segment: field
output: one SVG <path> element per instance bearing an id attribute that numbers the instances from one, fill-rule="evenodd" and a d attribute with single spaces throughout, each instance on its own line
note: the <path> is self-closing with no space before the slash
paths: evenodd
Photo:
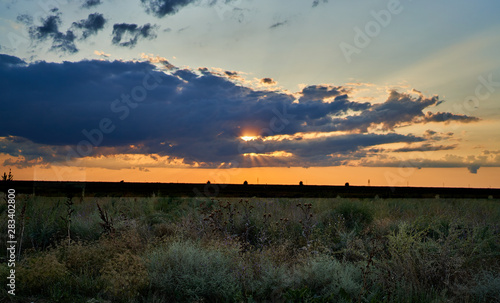
<path id="1" fill-rule="evenodd" d="M 8 296 L 3 282 L 0 295 L 0 302 L 495 302 L 500 296 L 500 201 L 493 199 L 431 199 L 278 198 L 114 197 L 96 197 L 74 198 L 19 195 L 16 202 L 16 234 L 18 238 L 16 272 L 16 297 Z M 7 203 L 0 203 L 0 228 L 7 231 Z M 7 259 L 0 259 L 0 276 L 8 277 Z M 0 234 L 1 249 L 5 252 L 6 232 Z"/>

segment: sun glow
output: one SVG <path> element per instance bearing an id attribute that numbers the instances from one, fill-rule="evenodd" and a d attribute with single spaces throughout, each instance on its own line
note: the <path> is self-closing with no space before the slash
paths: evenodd
<path id="1" fill-rule="evenodd" d="M 244 136 L 240 137 L 242 140 L 246 141 L 250 141 L 255 139 L 257 137 L 253 136 Z"/>

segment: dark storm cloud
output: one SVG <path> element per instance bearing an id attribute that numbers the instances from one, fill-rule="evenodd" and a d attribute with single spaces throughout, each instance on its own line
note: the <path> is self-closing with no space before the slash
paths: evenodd
<path id="1" fill-rule="evenodd" d="M 412 135 L 403 135 L 392 133 L 386 134 L 350 134 L 338 136 L 321 138 L 308 142 L 305 140 L 288 140 L 278 141 L 272 144 L 274 150 L 280 150 L 292 153 L 304 158 L 316 157 L 320 155 L 323 156 L 327 156 L 331 154 L 347 154 L 366 147 L 382 144 L 401 142 L 409 143 L 416 142 L 420 142 L 424 140 L 423 138 L 416 137 Z"/>
<path id="2" fill-rule="evenodd" d="M 100 0 L 85 0 L 83 4 L 82 5 L 83 8 L 89 8 L 100 5 L 101 3 L 102 5 L 102 1 Z"/>
<path id="3" fill-rule="evenodd" d="M 231 81 L 234 72 L 216 74 L 204 68 L 196 70 L 176 68 L 167 62 L 160 67 L 169 66 L 166 72 L 161 71 L 149 62 L 89 61 L 50 63 L 42 61 L 28 64 L 16 57 L 0 54 L 0 116 L 0 137 L 5 137 L 0 144 L 0 152 L 19 158 L 15 165 L 47 164 L 66 157 L 68 145 L 74 149 L 83 140 L 90 140 L 104 118 L 112 122 L 113 130 L 103 135 L 101 140 L 91 152 L 92 156 L 120 154 L 154 154 L 184 159 L 185 163 L 213 168 L 233 160 L 244 166 L 260 165 L 301 166 L 337 165 L 366 153 L 363 149 L 381 144 L 423 142 L 430 139 L 413 135 L 403 135 L 392 132 L 374 134 L 367 131 L 369 126 L 390 130 L 412 123 L 422 123 L 423 109 L 436 104 L 439 98 L 415 98 L 393 91 L 384 103 L 374 105 L 351 100 L 342 86 L 311 85 L 294 95 L 285 92 L 257 90 Z M 289 136 L 282 140 L 256 140 L 245 143 L 239 138 L 247 131 L 265 137 L 280 135 L 294 135 L 310 132 L 326 132 L 340 130 L 348 132 L 330 137 L 305 138 Z M 243 154 L 286 152 L 294 155 L 284 159 L 266 158 L 259 163 L 253 163 Z M 142 101 L 134 97 L 141 90 L 147 94 Z M 426 136 L 436 136 L 429 132 Z"/>
<path id="4" fill-rule="evenodd" d="M 19 67 L 27 64 L 26 63 L 26 62 L 17 57 L 12 56 L 3 54 L 0 54 L 0 68 L 2 68 L 2 70 L 5 70 L 10 67 Z"/>
<path id="5" fill-rule="evenodd" d="M 332 119 L 327 128 L 331 131 L 338 130 L 351 131 L 355 130 L 363 132 L 367 132 L 369 127 L 377 127 L 387 131 L 406 124 L 419 123 L 424 122 L 425 115 L 423 110 L 438 103 L 440 99 L 436 96 L 428 98 L 420 96 L 416 98 L 404 93 L 400 93 L 396 91 L 391 91 L 387 100 L 383 103 L 372 105 L 366 103 L 366 109 L 362 111 L 360 115 L 351 116 Z"/>
<path id="6" fill-rule="evenodd" d="M 140 38 L 151 39 L 156 38 L 156 25 L 152 25 L 148 23 L 142 26 L 138 26 L 137 24 L 132 24 L 123 23 L 119 24 L 114 24 L 112 33 L 113 35 L 112 43 L 120 46 L 133 48 L 137 43 Z"/>
<path id="7" fill-rule="evenodd" d="M 192 3 L 196 2 L 196 0 L 141 0 L 142 4 L 145 6 L 148 13 L 160 18 L 166 15 L 172 15 L 178 12 L 182 8 Z"/>
<path id="8" fill-rule="evenodd" d="M 36 43 L 47 40 L 51 40 L 52 43 L 51 50 L 56 51 L 60 51 L 68 53 L 75 53 L 79 51 L 75 45 L 75 36 L 72 30 L 67 30 L 66 33 L 59 31 L 59 27 L 61 23 L 60 14 L 55 10 L 55 15 L 49 16 L 42 20 L 42 25 L 40 26 L 33 25 L 29 27 L 30 38 Z"/>
<path id="9" fill-rule="evenodd" d="M 73 22 L 72 27 L 78 29 L 82 30 L 82 39 L 85 39 L 92 35 L 94 35 L 98 33 L 98 31 L 103 29 L 106 22 L 106 20 L 103 16 L 102 14 L 96 13 L 92 13 L 94 14 L 89 14 L 87 19 L 83 19 L 78 22 Z"/>

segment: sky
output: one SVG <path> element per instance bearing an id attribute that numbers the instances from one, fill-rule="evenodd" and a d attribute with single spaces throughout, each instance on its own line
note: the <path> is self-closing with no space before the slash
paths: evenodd
<path id="1" fill-rule="evenodd" d="M 223 183 L 280 184 L 341 185 L 348 181 L 352 185 L 393 186 L 500 187 L 500 25 L 498 1 L 316 0 L 1 0 L 0 8 L 0 172 L 11 170 L 17 180 L 94 181 Z"/>

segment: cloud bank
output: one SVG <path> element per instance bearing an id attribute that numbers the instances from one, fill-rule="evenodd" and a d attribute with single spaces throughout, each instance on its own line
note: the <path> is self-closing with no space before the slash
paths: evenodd
<path id="1" fill-rule="evenodd" d="M 320 85 L 308 85 L 296 93 L 252 88 L 239 81 L 238 73 L 233 71 L 213 71 L 206 68 L 194 69 L 176 67 L 162 58 L 146 61 L 110 61 L 86 60 L 75 62 L 52 63 L 43 61 L 28 63 L 14 56 L 0 55 L 0 108 L 0 153 L 16 157 L 7 164 L 20 166 L 49 165 L 79 158 L 113 157 L 119 155 L 139 155 L 156 158 L 164 158 L 193 167 L 312 166 L 348 165 L 358 163 L 368 166 L 377 165 L 373 157 L 384 155 L 389 150 L 378 146 L 389 144 L 399 144 L 405 146 L 391 151 L 400 153 L 453 150 L 457 145 L 436 144 L 436 138 L 453 138 L 453 133 L 444 134 L 429 130 L 420 135 L 397 132 L 400 128 L 412 125 L 431 123 L 469 123 L 479 121 L 474 117 L 438 112 L 433 114 L 428 111 L 443 101 L 436 96 L 429 97 L 394 91 L 390 91 L 385 102 L 374 104 L 355 100 L 350 95 L 355 88 L 346 86 Z M 53 33 L 58 31 L 49 21 L 40 33 Z M 139 33 L 145 28 L 123 24 L 116 28 L 132 28 L 133 33 Z M 263 84 L 274 84 L 275 80 L 264 77 Z M 253 140 L 243 141 L 242 136 L 251 136 Z M 92 146 L 82 146 L 82 142 L 93 142 Z M 471 165 L 466 161 L 461 161 L 465 168 Z M 392 165 L 389 158 L 382 165 Z M 125 43 L 117 37 L 117 43 Z"/>

